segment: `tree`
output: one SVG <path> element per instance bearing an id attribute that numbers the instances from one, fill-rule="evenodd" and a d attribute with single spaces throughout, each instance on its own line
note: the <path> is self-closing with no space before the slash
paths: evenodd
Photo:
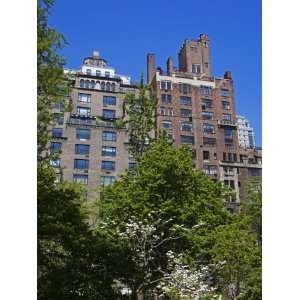
<path id="1" fill-rule="evenodd" d="M 152 143 L 147 151 L 140 158 L 136 174 L 127 173 L 111 187 L 105 188 L 102 192 L 102 196 L 99 204 L 99 212 L 101 220 L 111 225 L 110 231 L 126 232 L 126 227 L 130 219 L 137 223 L 147 221 L 150 215 L 155 211 L 155 220 L 160 220 L 164 223 L 155 230 L 155 236 L 161 237 L 156 241 L 160 246 L 155 246 L 159 253 L 151 263 L 147 264 L 147 270 L 139 268 L 138 259 L 132 259 L 136 263 L 131 273 L 126 275 L 129 281 L 135 282 L 141 285 L 150 272 L 152 282 L 160 279 L 167 266 L 167 252 L 171 250 L 177 254 L 189 251 L 190 256 L 195 255 L 196 259 L 204 261 L 209 260 L 209 250 L 212 246 L 208 233 L 217 226 L 229 222 L 231 217 L 223 205 L 226 197 L 226 191 L 220 183 L 212 180 L 203 173 L 194 169 L 190 149 L 186 147 L 177 150 L 164 138 L 160 138 Z M 152 289 L 151 285 L 143 285 L 143 294 Z M 139 254 L 133 250 L 132 258 Z M 161 244 L 162 237 L 168 238 Z M 154 238 L 152 234 L 151 239 L 147 238 L 148 243 Z M 110 220 L 114 221 L 113 225 Z M 177 237 L 175 239 L 169 237 Z"/>
<path id="2" fill-rule="evenodd" d="M 215 242 L 211 251 L 214 263 L 220 265 L 217 275 L 217 284 L 220 289 L 227 298 L 233 300 L 241 299 L 248 300 L 256 300 L 261 299 L 260 269 L 261 267 L 261 249 L 257 244 L 255 235 L 250 232 L 249 228 L 242 223 L 236 222 L 231 224 L 220 226 L 215 230 L 214 235 Z"/>
<path id="3" fill-rule="evenodd" d="M 129 149 L 134 158 L 138 160 L 139 157 L 142 156 L 149 146 L 154 138 L 156 133 L 156 110 L 157 100 L 155 95 L 152 90 L 150 94 L 147 86 L 143 82 L 143 77 L 142 75 L 137 95 L 130 93 L 126 95 L 125 100 L 126 105 L 125 106 L 126 117 L 123 122 L 128 127 L 130 138 L 130 147 Z"/>
<path id="4" fill-rule="evenodd" d="M 38 266 L 38 298 L 50 300 L 59 299 L 114 299 L 114 292 L 112 288 L 114 273 L 118 268 L 115 263 L 122 253 L 118 246 L 101 236 L 94 235 L 90 229 L 87 220 L 87 216 L 82 213 L 82 190 L 78 185 L 67 182 L 56 182 L 56 175 L 49 163 L 49 157 L 46 152 L 49 141 L 48 131 L 51 126 L 52 118 L 51 110 L 57 101 L 61 101 L 69 90 L 68 83 L 64 75 L 63 65 L 64 60 L 55 52 L 62 47 L 65 41 L 63 37 L 53 29 L 49 28 L 47 22 L 49 11 L 54 1 L 50 0 L 38 0 L 38 20 L 37 24 L 38 34 L 38 43 L 37 52 L 38 62 L 37 67 L 38 71 L 37 100 L 38 118 L 37 122 L 38 148 L 37 181 L 37 213 L 38 229 L 37 236 Z"/>
<path id="5" fill-rule="evenodd" d="M 64 101 L 65 96 L 69 94 L 69 83 L 64 73 L 63 67 L 66 61 L 61 56 L 57 54 L 57 50 L 63 48 L 66 43 L 64 36 L 48 26 L 48 19 L 49 11 L 53 4 L 53 0 L 38 0 L 37 19 L 37 128 L 38 156 L 39 160 L 47 158 L 44 154 L 49 141 L 49 126 L 51 123 L 53 118 L 51 110 L 57 101 Z"/>
<path id="6" fill-rule="evenodd" d="M 253 177 L 248 180 L 246 187 L 245 198 L 241 207 L 241 212 L 240 216 L 249 224 L 253 233 L 257 236 L 257 240 L 260 245 L 262 242 L 262 190 L 261 177 Z"/>

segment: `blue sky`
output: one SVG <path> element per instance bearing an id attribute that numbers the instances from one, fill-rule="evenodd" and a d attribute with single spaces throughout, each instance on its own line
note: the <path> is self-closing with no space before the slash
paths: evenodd
<path id="1" fill-rule="evenodd" d="M 231 70 L 234 81 L 237 113 L 246 116 L 255 130 L 257 145 L 261 145 L 261 128 L 262 124 L 261 115 L 261 0 L 246 1 L 238 0 L 184 0 L 154 0 L 148 1 L 144 0 L 112 1 L 88 0 L 82 1 L 56 0 L 48 23 L 66 36 L 69 45 L 62 51 L 67 60 L 67 67 L 77 68 L 81 65 L 83 57 L 91 55 L 93 49 L 99 50 L 101 56 L 108 60 L 109 65 L 115 67 L 119 73 L 130 75 L 134 80 L 138 80 L 142 71 L 146 76 L 146 53 L 151 52 L 156 53 L 156 64 L 165 68 L 167 57 L 171 55 L 177 67 L 177 55 L 180 47 L 186 38 L 196 39 L 201 33 L 209 34 L 211 49 L 212 76 L 222 76 L 226 70 Z"/>

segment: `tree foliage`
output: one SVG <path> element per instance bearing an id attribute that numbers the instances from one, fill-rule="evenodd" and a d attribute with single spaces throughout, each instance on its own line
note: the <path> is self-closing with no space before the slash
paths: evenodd
<path id="1" fill-rule="evenodd" d="M 130 93 L 126 94 L 125 101 L 126 104 L 125 107 L 126 116 L 123 121 L 127 126 L 129 132 L 130 138 L 130 147 L 129 149 L 132 155 L 137 159 L 142 156 L 149 146 L 154 138 L 156 133 L 156 110 L 157 100 L 155 95 L 152 91 L 150 94 L 147 87 L 143 82 L 143 77 L 142 75 L 137 95 Z"/>
<path id="2" fill-rule="evenodd" d="M 148 219 L 154 212 L 155 220 L 160 220 L 164 226 L 158 226 L 153 237 L 146 239 L 149 243 L 156 235 L 159 239 L 150 247 L 153 259 L 147 263 L 147 271 L 140 269 L 141 265 L 134 255 L 131 256 L 133 265 L 132 273 L 125 283 L 133 285 L 132 289 L 137 290 L 142 288 L 144 293 L 154 286 L 144 284 L 148 275 L 152 283 L 160 279 L 167 266 L 167 252 L 171 250 L 175 253 L 181 253 L 187 251 L 191 254 L 197 253 L 197 259 L 209 260 L 209 251 L 211 239 L 208 233 L 217 226 L 228 223 L 231 217 L 224 207 L 224 200 L 226 196 L 226 191 L 221 184 L 212 180 L 201 172 L 194 169 L 191 156 L 191 151 L 186 147 L 177 150 L 164 138 L 160 138 L 152 144 L 140 159 L 136 174 L 127 173 L 111 187 L 104 189 L 99 204 L 99 213 L 102 221 L 108 223 L 110 219 L 114 221 L 110 230 L 125 232 L 128 221 L 133 218 L 138 223 Z M 152 226 L 156 222 L 152 221 L 147 225 Z M 197 252 L 200 248 L 202 252 Z"/>
<path id="3" fill-rule="evenodd" d="M 42 153 L 46 150 L 49 139 L 49 126 L 52 120 L 52 115 L 51 110 L 56 102 L 63 100 L 70 90 L 69 84 L 64 72 L 63 67 L 66 61 L 56 52 L 60 49 L 63 48 L 66 43 L 64 36 L 48 26 L 48 20 L 49 12 L 53 4 L 53 0 L 38 0 L 37 21 L 37 129 L 38 151 L 38 158 L 41 159 L 46 157 Z"/>

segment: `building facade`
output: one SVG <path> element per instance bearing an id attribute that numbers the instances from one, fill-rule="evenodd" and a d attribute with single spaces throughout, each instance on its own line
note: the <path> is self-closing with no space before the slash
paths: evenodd
<path id="1" fill-rule="evenodd" d="M 189 145 L 193 151 L 195 167 L 214 179 L 223 181 L 227 185 L 235 190 L 235 195 L 230 198 L 228 206 L 233 209 L 240 200 L 248 177 L 259 175 L 261 168 L 261 152 L 250 153 L 239 147 L 233 79 L 230 71 L 226 71 L 222 77 L 213 77 L 211 74 L 210 43 L 207 35 L 200 35 L 199 39 L 193 40 L 185 40 L 178 54 L 178 68 L 174 67 L 172 57 L 167 58 L 166 70 L 155 66 L 155 54 L 151 53 L 147 55 L 147 72 L 148 84 L 152 86 L 159 100 L 157 110 L 158 118 L 157 122 L 160 127 L 166 129 L 169 138 L 177 148 L 183 145 Z"/>
<path id="2" fill-rule="evenodd" d="M 243 116 L 237 115 L 237 128 L 238 136 L 239 146 L 244 149 L 254 149 L 255 147 L 255 138 L 254 129 L 251 127 L 250 126 L 249 120 L 247 119 Z"/>
<path id="3" fill-rule="evenodd" d="M 131 84 L 130 77 L 117 74 L 114 68 L 109 67 L 104 59 L 100 57 L 98 52 L 94 51 L 93 56 L 84 59 L 80 70 L 65 70 L 72 82 L 73 88 L 69 100 L 72 110 L 62 114 L 63 107 L 58 103 L 54 110 L 54 116 L 56 123 L 52 131 L 51 151 L 61 151 L 60 160 L 52 161 L 52 165 L 62 171 L 64 179 L 87 185 L 88 198 L 99 197 L 99 186 L 112 184 L 125 170 L 134 166 L 128 151 L 128 134 L 126 128 L 119 126 L 118 122 L 123 116 L 125 93 L 136 93 L 137 89 Z"/>
<path id="4" fill-rule="evenodd" d="M 156 66 L 154 54 L 147 54 L 147 78 L 148 84 L 155 92 L 158 99 L 156 124 L 167 131 L 168 139 L 178 148 L 183 145 L 187 145 L 192 148 L 195 167 L 215 180 L 220 180 L 236 192 L 228 201 L 228 208 L 234 210 L 242 197 L 248 176 L 261 176 L 261 151 L 254 149 L 246 149 L 239 146 L 233 79 L 230 71 L 226 71 L 222 77 L 213 77 L 211 73 L 210 42 L 207 35 L 201 35 L 197 40 L 185 40 L 178 54 L 178 68 L 174 67 L 172 58 L 168 57 L 166 70 Z M 125 93 L 132 93 L 138 96 L 138 88 L 132 84 L 129 76 L 120 75 L 101 58 L 98 52 L 94 51 L 93 55 L 84 59 L 80 70 L 65 70 L 73 83 L 73 88 L 69 98 L 72 108 L 70 112 L 62 113 L 62 108 L 58 103 L 54 110 L 56 124 L 52 130 L 52 138 L 51 147 L 52 151 L 61 151 L 60 159 L 52 162 L 53 167 L 59 168 L 62 172 L 64 179 L 80 183 L 86 184 L 88 192 L 87 197 L 91 199 L 99 196 L 99 187 L 103 185 L 109 185 L 119 178 L 126 170 L 135 167 L 135 163 L 128 152 L 128 132 L 126 128 L 120 126 L 119 120 L 124 117 L 125 109 Z"/>

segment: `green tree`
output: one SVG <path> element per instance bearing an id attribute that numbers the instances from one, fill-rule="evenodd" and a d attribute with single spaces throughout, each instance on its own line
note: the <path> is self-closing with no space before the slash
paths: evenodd
<path id="1" fill-rule="evenodd" d="M 38 118 L 37 122 L 38 150 L 37 181 L 37 217 L 38 225 L 37 240 L 38 262 L 38 298 L 50 300 L 65 299 L 113 299 L 114 292 L 112 288 L 114 273 L 118 268 L 120 257 L 122 250 L 118 246 L 103 236 L 95 235 L 90 229 L 81 208 L 82 204 L 82 189 L 77 185 L 67 182 L 56 182 L 56 174 L 50 166 L 46 150 L 49 142 L 49 136 L 48 131 L 51 126 L 52 118 L 51 110 L 56 102 L 62 100 L 69 90 L 69 85 L 64 75 L 63 66 L 64 60 L 55 52 L 64 45 L 64 38 L 53 29 L 49 28 L 47 22 L 49 11 L 54 1 L 50 0 L 38 0 L 38 18 L 37 22 L 38 40 L 37 55 L 38 59 L 37 70 L 38 79 L 37 90 L 37 100 Z"/>
<path id="2" fill-rule="evenodd" d="M 69 94 L 69 84 L 64 72 L 63 68 L 65 61 L 56 51 L 63 48 L 66 43 L 64 36 L 48 26 L 48 18 L 49 12 L 53 4 L 53 0 L 38 0 L 37 17 L 37 131 L 38 153 L 38 158 L 41 159 L 47 157 L 41 154 L 47 149 L 47 147 L 49 140 L 49 126 L 51 123 L 53 117 L 51 111 L 56 102 L 61 101 Z"/>
<path id="3" fill-rule="evenodd" d="M 167 260 L 166 253 L 170 250 L 179 253 L 190 250 L 190 255 L 197 253 L 198 257 L 195 259 L 209 260 L 209 250 L 212 245 L 208 233 L 217 226 L 230 222 L 231 216 L 224 207 L 224 200 L 226 196 L 226 192 L 221 183 L 215 182 L 201 172 L 194 169 L 190 149 L 186 147 L 177 150 L 164 138 L 160 138 L 150 146 L 140 159 L 136 175 L 127 173 L 111 187 L 104 189 L 99 204 L 99 211 L 102 221 L 108 223 L 113 220 L 112 227 L 116 230 L 124 231 L 128 220 L 132 218 L 142 221 L 155 212 L 155 220 L 161 220 L 166 223 L 156 234 L 160 236 L 172 236 L 174 233 L 177 237 L 155 247 L 158 254 L 151 263 L 151 283 L 160 278 L 161 274 L 155 270 L 166 267 Z M 127 281 L 135 290 L 142 285 L 148 275 L 141 273 L 137 264 Z M 154 287 L 143 285 L 144 292 Z"/>
<path id="4" fill-rule="evenodd" d="M 253 177 L 248 180 L 246 185 L 245 198 L 242 204 L 241 209 L 240 217 L 244 219 L 250 226 L 253 233 L 257 236 L 257 240 L 260 245 L 262 242 L 262 188 L 261 177 Z"/>
<path id="5" fill-rule="evenodd" d="M 226 299 L 237 300 L 237 299 L 250 300 L 257 300 L 261 299 L 261 249 L 257 244 L 255 235 L 250 232 L 249 228 L 242 223 L 236 222 L 231 224 L 220 226 L 214 231 L 214 239 L 215 241 L 211 251 L 214 263 L 221 266 L 218 268 L 216 277 L 217 285 L 224 294 Z"/>
<path id="6" fill-rule="evenodd" d="M 125 100 L 126 105 L 125 106 L 126 117 L 124 118 L 123 123 L 127 125 L 129 131 L 130 137 L 130 149 L 129 149 L 133 156 L 137 159 L 145 152 L 151 143 L 155 136 L 156 132 L 156 110 L 157 100 L 155 95 L 153 91 L 149 91 L 147 87 L 143 82 L 143 77 L 142 75 L 137 95 L 130 93 L 126 95 Z"/>

